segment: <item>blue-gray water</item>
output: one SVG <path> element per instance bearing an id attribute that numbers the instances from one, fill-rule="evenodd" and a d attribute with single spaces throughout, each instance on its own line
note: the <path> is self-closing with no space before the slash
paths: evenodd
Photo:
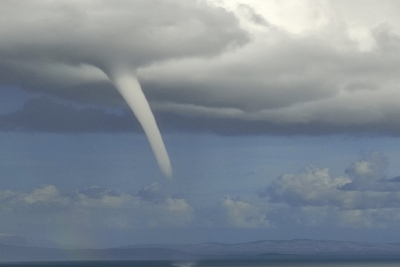
<path id="1" fill-rule="evenodd" d="M 400 261 L 383 261 L 379 260 L 375 261 L 326 261 L 322 262 L 314 261 L 282 261 L 278 262 L 258 261 L 204 261 L 196 262 L 184 261 L 180 262 L 166 261 L 76 261 L 54 262 L 35 262 L 13 263 L 0 263 L 0 267 L 38 267 L 40 266 L 49 267 L 53 266 L 58 267 L 231 267 L 298 267 L 296 266 L 303 267 L 309 266 L 314 267 L 382 267 L 400 267 Z"/>

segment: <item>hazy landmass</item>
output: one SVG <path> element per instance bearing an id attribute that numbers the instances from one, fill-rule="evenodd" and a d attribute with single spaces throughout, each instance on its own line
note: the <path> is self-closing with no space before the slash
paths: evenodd
<path id="1" fill-rule="evenodd" d="M 11 261 L 50 261 L 73 260 L 207 260 L 230 259 L 262 260 L 325 259 L 368 259 L 372 258 L 377 259 L 400 259 L 400 244 L 384 243 L 386 244 L 354 242 L 315 240 L 287 240 L 283 241 L 269 240 L 251 242 L 234 244 L 212 243 L 192 244 L 158 244 L 136 245 L 118 248 L 100 249 L 70 249 L 50 248 L 22 245 L 0 244 L 0 261 L 4 262 Z"/>

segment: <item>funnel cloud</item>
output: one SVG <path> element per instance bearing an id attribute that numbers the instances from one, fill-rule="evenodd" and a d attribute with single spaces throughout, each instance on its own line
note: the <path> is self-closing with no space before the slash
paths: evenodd
<path id="1" fill-rule="evenodd" d="M 131 109 L 141 125 L 147 137 L 159 167 L 164 174 L 171 179 L 172 173 L 172 169 L 169 157 L 156 121 L 149 104 L 142 90 L 139 82 L 136 76 L 128 70 L 122 69 L 124 70 L 116 70 L 112 71 L 107 75 L 111 81 L 125 100 Z"/>
<path id="2" fill-rule="evenodd" d="M 165 0 L 77 1 L 64 0 L 56 1 L 34 0 L 28 2 L 19 0 L 1 2 L 0 15 L 1 20 L 0 31 L 0 86 L 13 86 L 29 92 L 37 92 L 84 104 L 89 103 L 112 105 L 113 100 L 107 99 L 102 103 L 98 102 L 98 97 L 104 100 L 104 95 L 97 92 L 90 93 L 87 87 L 90 83 L 109 83 L 106 74 L 126 101 L 138 119 L 147 136 L 160 168 L 166 176 L 170 177 L 172 173 L 170 161 L 151 109 L 138 81 L 140 69 L 165 61 L 197 57 L 215 57 L 226 51 L 246 44 L 250 39 L 248 32 L 242 29 L 236 16 L 222 8 L 218 8 L 204 0 L 196 1 Z M 77 89 L 80 85 L 84 90 Z M 0 124 L 0 130 L 5 128 Z"/>

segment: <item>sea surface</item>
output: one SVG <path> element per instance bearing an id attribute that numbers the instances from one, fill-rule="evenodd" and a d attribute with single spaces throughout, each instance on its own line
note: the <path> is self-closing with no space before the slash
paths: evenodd
<path id="1" fill-rule="evenodd" d="M 41 266 L 48 267 L 52 266 L 59 267 L 230 267 L 228 266 L 237 267 L 297 267 L 295 266 L 304 267 L 308 266 L 315 267 L 384 267 L 400 267 L 400 260 L 391 260 L 385 261 L 379 260 L 359 261 L 355 260 L 347 261 L 336 260 L 328 261 L 230 261 L 218 261 L 201 261 L 197 262 L 187 261 L 72 261 L 50 262 L 22 262 L 0 263 L 0 267 L 37 267 Z"/>

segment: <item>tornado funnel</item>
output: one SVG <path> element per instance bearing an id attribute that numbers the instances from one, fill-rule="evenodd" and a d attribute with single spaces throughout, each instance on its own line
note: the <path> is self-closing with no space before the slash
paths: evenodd
<path id="1" fill-rule="evenodd" d="M 137 78 L 134 74 L 127 71 L 116 71 L 106 74 L 125 100 L 131 109 L 141 125 L 147 137 L 159 167 L 164 174 L 170 179 L 172 175 L 172 169 L 169 157 L 156 121 L 149 104 L 142 90 L 139 82 Z"/>

